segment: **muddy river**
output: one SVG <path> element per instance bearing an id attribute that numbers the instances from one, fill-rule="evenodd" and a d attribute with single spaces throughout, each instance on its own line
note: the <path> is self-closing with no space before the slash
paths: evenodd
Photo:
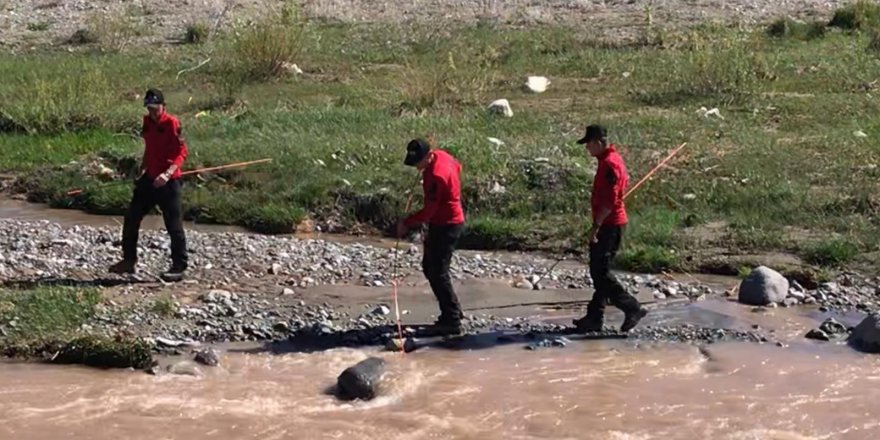
<path id="1" fill-rule="evenodd" d="M 650 324 L 686 322 L 730 328 L 766 327 L 785 344 L 721 343 L 703 349 L 687 344 L 651 344 L 627 340 L 575 341 L 566 347 L 524 351 L 522 343 L 466 349 L 429 348 L 405 355 L 369 349 L 341 349 L 309 353 L 250 352 L 226 346 L 219 367 L 200 369 L 200 376 L 150 375 L 137 372 L 0 362 L 0 439 L 54 440 L 59 439 L 220 439 L 759 439 L 880 439 L 880 356 L 860 354 L 842 344 L 808 342 L 801 336 L 824 317 L 795 309 L 778 309 L 759 314 L 744 306 L 720 300 L 674 307 L 651 315 Z M 390 369 L 379 398 L 371 402 L 341 403 L 326 392 L 343 369 L 371 355 L 386 357 Z M 11 217 L 46 218 L 83 224 L 79 214 L 58 218 L 53 211 L 34 212 L 8 202 L 0 205 L 0 213 Z"/>
<path id="2" fill-rule="evenodd" d="M 138 373 L 8 363 L 0 368 L 0 438 L 43 440 L 66 438 L 103 439 L 414 439 L 877 439 L 880 435 L 880 358 L 860 355 L 843 346 L 818 351 L 809 346 L 779 347 L 741 343 L 712 345 L 707 356 L 692 346 L 667 344 L 638 348 L 627 342 L 593 341 L 532 353 L 515 346 L 465 351 L 430 349 L 405 355 L 380 353 L 390 361 L 390 378 L 380 398 L 368 403 L 341 403 L 324 393 L 341 370 L 373 353 L 359 350 L 337 350 L 308 354 L 225 354 L 220 368 L 206 370 L 203 377 L 145 375 Z"/>

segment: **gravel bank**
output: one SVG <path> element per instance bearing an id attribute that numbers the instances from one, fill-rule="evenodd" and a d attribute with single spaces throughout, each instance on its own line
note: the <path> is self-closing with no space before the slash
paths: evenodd
<path id="1" fill-rule="evenodd" d="M 56 283 L 111 285 L 124 284 L 122 297 L 110 297 L 84 330 L 107 335 L 126 333 L 151 338 L 159 347 L 174 350 L 191 343 L 277 340 L 310 338 L 331 346 L 382 343 L 393 331 L 392 311 L 387 304 L 361 304 L 359 309 L 303 299 L 297 292 L 317 286 L 355 284 L 380 291 L 388 288 L 395 263 L 394 250 L 372 246 L 241 233 L 188 233 L 193 269 L 182 289 L 199 293 L 188 300 L 162 294 L 179 288 L 156 283 L 154 275 L 166 267 L 168 240 L 163 231 L 143 231 L 141 239 L 141 274 L 131 278 L 108 275 L 105 268 L 119 257 L 118 228 L 66 227 L 47 221 L 24 221 L 0 219 L 0 280 L 8 286 Z M 793 284 L 785 305 L 840 312 L 873 310 L 880 301 L 880 279 L 848 273 L 811 291 Z M 549 263 L 546 259 L 520 255 L 505 259 L 469 254 L 456 256 L 452 269 L 457 280 L 492 279 L 528 290 Z M 759 332 L 677 325 L 665 327 L 638 327 L 629 337 L 651 341 L 712 342 L 726 340 L 767 341 Z M 631 291 L 650 291 L 662 306 L 667 299 L 699 300 L 724 296 L 706 285 L 678 283 L 660 277 L 626 275 L 621 277 Z M 524 317 L 500 317 L 490 313 L 470 315 L 468 332 L 511 331 L 521 335 L 566 334 L 569 329 Z M 583 269 L 559 268 L 539 284 L 543 287 L 560 289 L 589 288 L 591 282 Z M 398 251 L 398 274 L 419 276 L 421 254 L 418 246 L 409 245 L 407 250 Z M 260 287 L 245 292 L 238 288 L 245 279 Z"/>
<path id="2" fill-rule="evenodd" d="M 638 27 L 643 25 L 649 3 L 653 21 L 656 25 L 669 26 L 684 25 L 714 21 L 746 23 L 763 22 L 784 15 L 802 18 L 827 17 L 833 8 L 844 2 L 836 0 L 651 0 L 580 0 L 560 1 L 506 0 L 429 0 L 405 1 L 330 0 L 303 0 L 302 11 L 312 19 L 356 23 L 444 22 L 472 22 L 483 19 L 491 19 L 501 23 L 517 25 L 544 24 L 590 25 L 600 36 L 624 39 L 638 34 Z M 190 23 L 219 24 L 220 29 L 236 22 L 246 22 L 278 4 L 275 0 L 148 0 L 120 1 L 0 0 L 0 46 L 17 47 L 62 43 L 78 30 L 92 25 L 115 30 L 129 28 L 138 32 L 125 32 L 113 37 L 118 44 L 121 37 L 130 40 L 127 45 L 164 43 L 179 41 Z"/>

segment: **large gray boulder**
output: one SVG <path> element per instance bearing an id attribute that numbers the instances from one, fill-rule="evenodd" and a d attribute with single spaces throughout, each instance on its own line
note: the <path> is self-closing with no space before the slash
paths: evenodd
<path id="1" fill-rule="evenodd" d="M 742 281 L 739 290 L 739 294 L 738 298 L 739 302 L 750 305 L 764 306 L 773 303 L 782 303 L 788 295 L 789 289 L 789 283 L 787 279 L 779 273 L 765 266 L 760 266 L 752 271 L 748 277 Z"/>
<path id="2" fill-rule="evenodd" d="M 372 357 L 362 361 L 355 365 L 348 368 L 341 373 L 337 380 L 337 395 L 340 399 L 347 400 L 361 399 L 362 400 L 372 400 L 378 393 L 378 388 L 381 380 L 385 372 L 386 365 L 384 359 Z"/>
<path id="3" fill-rule="evenodd" d="M 875 312 L 864 319 L 859 325 L 855 327 L 849 339 L 850 343 L 859 350 L 871 353 L 880 353 L 880 312 Z"/>

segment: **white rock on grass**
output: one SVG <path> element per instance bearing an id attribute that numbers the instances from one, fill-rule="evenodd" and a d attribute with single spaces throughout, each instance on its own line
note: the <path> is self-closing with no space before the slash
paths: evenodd
<path id="1" fill-rule="evenodd" d="M 502 115 L 506 117 L 513 117 L 513 112 L 509 102 L 507 99 L 499 99 L 494 101 L 488 106 L 488 110 L 492 113 Z"/>
<path id="2" fill-rule="evenodd" d="M 526 90 L 535 93 L 542 93 L 546 91 L 551 81 L 547 78 L 542 76 L 529 76 L 526 81 L 524 86 Z"/>

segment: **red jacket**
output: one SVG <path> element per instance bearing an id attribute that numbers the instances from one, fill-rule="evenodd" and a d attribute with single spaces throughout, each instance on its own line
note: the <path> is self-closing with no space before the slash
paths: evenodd
<path id="1" fill-rule="evenodd" d="M 181 178 L 181 168 L 187 156 L 187 147 L 181 132 L 180 122 L 176 117 L 164 111 L 156 122 L 148 115 L 144 115 L 142 133 L 145 143 L 145 150 L 143 160 L 143 166 L 147 176 L 154 179 L 166 171 L 172 164 L 177 165 L 177 169 L 169 178 L 174 179 Z"/>
<path id="2" fill-rule="evenodd" d="M 442 150 L 433 150 L 434 157 L 433 161 L 423 172 L 424 208 L 404 220 L 405 226 L 412 227 L 424 223 L 432 225 L 452 225 L 463 224 L 465 219 L 461 201 L 461 189 L 460 182 L 461 164 L 450 154 Z"/>
<path id="3" fill-rule="evenodd" d="M 597 218 L 603 210 L 608 208 L 611 212 L 601 225 L 625 225 L 628 220 L 623 198 L 628 184 L 628 175 L 623 159 L 612 143 L 598 159 L 598 166 L 594 179 L 591 200 L 591 206 L 593 222 L 597 223 Z"/>

